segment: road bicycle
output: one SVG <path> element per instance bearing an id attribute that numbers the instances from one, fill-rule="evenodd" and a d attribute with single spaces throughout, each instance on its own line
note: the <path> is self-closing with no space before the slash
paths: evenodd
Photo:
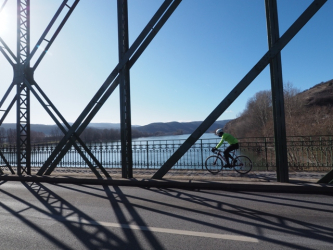
<path id="1" fill-rule="evenodd" d="M 236 155 L 235 151 L 231 151 L 232 160 L 231 158 L 232 162 L 227 168 L 226 163 L 227 162 L 221 151 L 217 149 L 214 153 L 216 155 L 212 155 L 208 157 L 205 161 L 205 166 L 208 171 L 214 175 L 218 173 L 223 169 L 230 169 L 232 168 L 237 172 L 241 174 L 247 174 L 252 168 L 252 162 L 249 157 L 242 155 Z"/>

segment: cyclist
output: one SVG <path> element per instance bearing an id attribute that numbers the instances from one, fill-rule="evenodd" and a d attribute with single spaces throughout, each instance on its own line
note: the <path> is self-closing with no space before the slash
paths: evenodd
<path id="1" fill-rule="evenodd" d="M 239 148 L 238 140 L 230 134 L 226 133 L 224 133 L 222 128 L 220 128 L 216 130 L 215 133 L 217 136 L 221 137 L 221 141 L 218 143 L 216 147 L 212 148 L 212 152 L 214 152 L 222 145 L 224 141 L 228 142 L 230 144 L 225 150 L 223 153 L 227 162 L 225 163 L 227 163 L 226 167 L 231 167 L 231 165 L 229 162 L 229 158 L 233 159 L 230 154 L 230 152 Z"/>

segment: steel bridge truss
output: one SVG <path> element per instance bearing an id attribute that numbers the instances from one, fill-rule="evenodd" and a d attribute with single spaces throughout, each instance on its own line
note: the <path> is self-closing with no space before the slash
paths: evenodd
<path id="1" fill-rule="evenodd" d="M 15 103 L 17 104 L 17 175 L 31 174 L 30 161 L 30 94 L 31 92 L 65 135 L 37 173 L 39 175 L 50 175 L 67 152 L 73 145 L 78 152 L 98 179 L 102 179 L 101 172 L 107 178 L 111 178 L 105 169 L 79 137 L 119 84 L 120 95 L 122 168 L 122 178 L 133 178 L 132 160 L 131 116 L 130 97 L 130 69 L 141 55 L 178 6 L 182 0 L 165 0 L 130 47 L 128 40 L 128 23 L 127 0 L 117 0 L 118 22 L 118 40 L 119 62 L 115 67 L 97 92 L 84 109 L 72 126 L 67 122 L 32 77 L 37 67 L 76 7 L 80 0 L 75 0 L 71 7 L 67 4 L 68 0 L 64 0 L 30 54 L 30 0 L 17 0 L 18 11 L 17 36 L 17 57 L 0 37 L 0 51 L 12 66 L 14 70 L 14 80 L 0 102 L 0 108 L 12 90 L 16 85 L 16 94 L 4 112 L 0 120 L 0 126 Z M 325 3 L 328 0 L 314 0 L 310 5 L 280 38 L 279 33 L 276 0 L 265 0 L 268 38 L 268 45 L 269 49 L 258 62 L 233 89 L 179 148 L 152 177 L 160 180 L 222 114 L 245 89 L 263 70 L 268 65 L 270 65 L 273 107 L 277 172 L 278 181 L 289 182 L 286 142 L 281 59 L 280 52 Z M 53 34 L 50 40 L 45 39 L 55 22 L 63 11 L 68 11 L 60 24 Z M 30 61 L 43 41 L 47 43 L 43 52 L 31 68 Z M 16 174 L 12 168 L 0 150 L 0 156 L 12 174 Z M 7 1 L 5 0 L 0 9 L 0 14 Z M 0 175 L 3 173 L 0 167 Z"/>
<path id="2" fill-rule="evenodd" d="M 182 0 L 165 0 L 129 49 L 128 42 L 128 29 L 127 0 L 117 0 L 118 11 L 119 47 L 119 62 L 76 121 L 71 127 L 68 123 L 35 81 L 33 77 L 34 72 L 48 50 L 72 13 L 80 0 L 76 0 L 72 6 L 67 5 L 68 0 L 64 0 L 48 26 L 30 54 L 28 49 L 23 49 L 25 56 L 23 60 L 18 62 L 18 60 L 4 41 L 0 37 L 0 41 L 3 46 L 0 49 L 2 53 L 8 61 L 17 71 L 14 70 L 14 80 L 0 103 L 0 107 L 4 102 L 15 85 L 20 86 L 20 93 L 16 94 L 1 118 L 0 125 L 1 125 L 16 101 L 21 109 L 17 116 L 17 124 L 26 124 L 27 129 L 18 129 L 17 137 L 23 138 L 17 145 L 21 153 L 17 156 L 18 162 L 18 175 L 31 173 L 30 163 L 25 159 L 30 158 L 30 137 L 30 120 L 28 115 L 30 111 L 29 103 L 27 98 L 22 99 L 20 95 L 29 96 L 25 93 L 32 93 L 39 102 L 65 135 L 38 173 L 39 175 L 50 174 L 71 146 L 74 146 L 90 168 L 98 178 L 103 178 L 97 168 L 103 173 L 105 177 L 110 178 L 110 176 L 101 164 L 81 140 L 79 136 L 84 130 L 117 86 L 120 85 L 121 119 L 123 178 L 132 178 L 131 136 L 131 132 L 129 84 L 129 70 L 140 56 L 177 7 Z M 30 29 L 30 12 L 22 17 L 18 15 L 26 27 L 21 30 L 17 40 L 20 45 L 19 52 L 23 48 L 29 48 L 30 40 L 27 34 L 24 46 L 19 38 L 23 37 L 22 34 Z M 65 7 L 69 9 L 66 15 L 50 40 L 45 40 L 51 28 Z M 43 41 L 48 43 L 33 67 L 29 66 L 31 59 Z M 9 164 L 1 152 L 0 155 L 10 170 L 14 174 L 13 168 Z M 25 9 L 30 10 L 30 0 L 24 1 Z M 19 165 L 25 164 L 24 171 L 20 171 Z M 21 1 L 18 0 L 18 5 L 21 9 Z M 92 163 L 86 156 L 87 154 L 92 159 Z M 15 80 L 19 78 L 20 84 Z M 84 152 L 80 149 L 79 145 L 83 148 Z M 1 9 L 3 8 L 7 1 L 6 0 Z M 24 122 L 20 121 L 25 118 Z"/>

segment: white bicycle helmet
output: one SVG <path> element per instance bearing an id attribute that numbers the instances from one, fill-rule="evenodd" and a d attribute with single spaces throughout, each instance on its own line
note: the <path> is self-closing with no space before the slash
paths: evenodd
<path id="1" fill-rule="evenodd" d="M 223 130 L 224 129 L 220 128 L 216 130 L 215 132 L 216 136 L 217 134 L 220 138 L 223 134 Z"/>

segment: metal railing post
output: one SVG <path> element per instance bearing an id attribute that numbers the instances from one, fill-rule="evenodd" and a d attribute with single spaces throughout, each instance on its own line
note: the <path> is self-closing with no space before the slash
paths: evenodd
<path id="1" fill-rule="evenodd" d="M 265 144 L 265 157 L 266 169 L 268 172 L 268 165 L 269 167 L 268 160 L 268 152 L 267 143 L 267 139 L 265 136 L 264 140 Z"/>
<path id="2" fill-rule="evenodd" d="M 149 169 L 149 144 L 147 140 L 146 145 L 146 150 L 147 164 L 147 169 Z"/>
<path id="3" fill-rule="evenodd" d="M 202 169 L 204 169 L 204 165 L 203 152 L 203 148 L 202 139 L 200 139 L 201 151 L 201 155 L 202 165 Z"/>

